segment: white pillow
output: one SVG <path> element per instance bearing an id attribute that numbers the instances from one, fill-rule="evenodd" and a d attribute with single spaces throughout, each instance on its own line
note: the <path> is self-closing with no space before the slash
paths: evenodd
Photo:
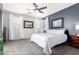
<path id="1" fill-rule="evenodd" d="M 48 30 L 47 33 L 54 34 L 52 33 L 59 34 L 64 34 L 65 30 L 66 29 L 57 29 L 59 30 L 55 29 L 57 30 Z"/>

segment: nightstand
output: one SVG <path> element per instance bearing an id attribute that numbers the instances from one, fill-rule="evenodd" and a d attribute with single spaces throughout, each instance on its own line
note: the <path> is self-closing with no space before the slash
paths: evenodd
<path id="1" fill-rule="evenodd" d="M 79 36 L 73 35 L 71 35 L 71 46 L 77 48 L 79 48 Z"/>

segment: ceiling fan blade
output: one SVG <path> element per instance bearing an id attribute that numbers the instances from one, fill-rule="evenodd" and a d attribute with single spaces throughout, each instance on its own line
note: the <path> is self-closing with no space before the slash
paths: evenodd
<path id="1" fill-rule="evenodd" d="M 33 4 L 37 9 L 38 5 L 35 4 L 37 3 L 33 3 Z"/>
<path id="2" fill-rule="evenodd" d="M 39 10 L 37 10 L 41 13 L 45 13 L 43 12 Z"/>
<path id="3" fill-rule="evenodd" d="M 39 10 L 46 9 L 48 7 L 41 7 L 43 8 L 39 8 Z"/>

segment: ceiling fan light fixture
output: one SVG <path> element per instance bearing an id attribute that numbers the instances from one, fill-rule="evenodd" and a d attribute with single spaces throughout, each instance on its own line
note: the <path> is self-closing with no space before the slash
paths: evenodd
<path id="1" fill-rule="evenodd" d="M 27 14 L 31 14 L 31 12 L 27 12 Z"/>

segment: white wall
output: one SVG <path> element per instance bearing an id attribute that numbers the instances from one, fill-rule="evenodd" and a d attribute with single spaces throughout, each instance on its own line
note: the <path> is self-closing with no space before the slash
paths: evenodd
<path id="1" fill-rule="evenodd" d="M 32 34 L 33 32 L 34 34 L 34 27 L 33 29 L 31 28 L 25 28 L 23 27 L 24 30 L 23 35 L 24 33 L 23 37 L 26 38 L 30 38 Z M 33 21 L 34 23 L 34 19 L 36 18 L 28 16 L 24 16 L 24 20 L 27 21 Z"/>
<path id="2" fill-rule="evenodd" d="M 49 30 L 49 23 L 48 18 L 47 16 L 44 20 L 44 30 L 47 30 L 45 31 Z"/>
<path id="3" fill-rule="evenodd" d="M 23 26 L 23 39 L 30 38 L 31 38 L 31 36 L 32 34 L 38 32 L 36 31 L 43 32 L 43 20 L 39 18 L 36 18 L 31 16 L 23 15 L 18 15 L 21 16 L 24 18 L 23 21 L 25 20 L 26 21 L 33 21 L 34 23 L 34 28 L 24 28 Z M 3 26 L 7 28 L 9 31 L 8 27 L 9 29 L 9 15 L 12 14 L 16 16 L 16 14 L 12 13 L 4 12 L 3 17 L 4 15 L 3 22 L 4 20 L 3 25 Z M 36 27 L 39 26 L 39 29 Z M 8 36 L 8 34 L 5 35 Z M 22 23 L 23 23 L 23 22 L 22 21 Z M 8 40 L 8 37 L 7 38 Z"/>
<path id="4" fill-rule="evenodd" d="M 38 28 L 36 27 L 39 26 L 40 27 L 39 31 L 42 32 L 43 32 L 42 19 L 37 18 L 29 16 L 24 16 L 24 20 L 29 21 L 33 21 L 34 23 L 34 28 L 24 28 L 24 38 L 31 38 L 31 36 L 32 34 L 37 32 Z M 38 22 L 37 23 L 37 21 L 38 21 Z"/>
<path id="5" fill-rule="evenodd" d="M 35 34 L 37 32 L 43 32 L 43 20 L 41 19 L 35 19 L 34 23 L 35 21 L 34 25 L 35 27 L 34 26 L 34 30 Z"/>

